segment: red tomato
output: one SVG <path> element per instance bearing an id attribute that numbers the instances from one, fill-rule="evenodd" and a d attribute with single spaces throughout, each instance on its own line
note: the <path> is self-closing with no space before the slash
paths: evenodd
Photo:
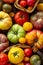
<path id="1" fill-rule="evenodd" d="M 32 65 L 29 63 L 24 63 L 24 65 Z"/>
<path id="2" fill-rule="evenodd" d="M 24 52 L 25 56 L 30 57 L 32 54 L 32 50 L 29 48 L 25 49 L 24 48 Z"/>
<path id="3" fill-rule="evenodd" d="M 19 24 L 22 25 L 29 20 L 29 17 L 27 13 L 22 11 L 20 11 L 16 13 L 14 19 L 18 25 Z"/>
<path id="4" fill-rule="evenodd" d="M 35 0 L 27 0 L 27 5 L 31 7 L 33 7 L 35 3 Z"/>
<path id="5" fill-rule="evenodd" d="M 6 65 L 8 61 L 8 56 L 5 54 L 1 53 L 0 56 L 0 65 Z"/>
<path id="6" fill-rule="evenodd" d="M 28 4 L 27 3 L 25 0 L 21 0 L 20 3 L 21 6 L 24 7 Z"/>
<path id="7" fill-rule="evenodd" d="M 3 0 L 4 2 L 9 3 L 14 3 L 15 0 Z"/>

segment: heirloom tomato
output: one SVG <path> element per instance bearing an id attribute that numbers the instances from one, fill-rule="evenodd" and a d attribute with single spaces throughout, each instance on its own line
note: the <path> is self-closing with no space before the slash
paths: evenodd
<path id="1" fill-rule="evenodd" d="M 22 25 L 29 20 L 29 17 L 27 13 L 22 11 L 20 11 L 16 13 L 14 19 L 16 23 Z"/>

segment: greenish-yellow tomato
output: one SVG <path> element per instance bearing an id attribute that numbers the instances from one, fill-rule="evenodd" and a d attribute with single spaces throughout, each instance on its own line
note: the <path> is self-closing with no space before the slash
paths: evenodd
<path id="1" fill-rule="evenodd" d="M 32 57 L 31 55 L 30 61 L 31 65 L 41 65 L 41 59 L 39 55 L 33 55 Z"/>

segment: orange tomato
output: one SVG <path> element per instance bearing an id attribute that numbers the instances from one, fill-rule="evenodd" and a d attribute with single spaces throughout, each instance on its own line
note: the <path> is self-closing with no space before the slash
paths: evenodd
<path id="1" fill-rule="evenodd" d="M 26 43 L 26 39 L 23 37 L 19 39 L 19 43 L 22 43 L 20 44 Z"/>
<path id="2" fill-rule="evenodd" d="M 32 31 L 27 33 L 25 37 L 27 42 L 27 44 L 32 45 L 30 44 L 34 44 L 34 42 L 37 36 L 37 31 L 36 30 L 32 30 Z"/>

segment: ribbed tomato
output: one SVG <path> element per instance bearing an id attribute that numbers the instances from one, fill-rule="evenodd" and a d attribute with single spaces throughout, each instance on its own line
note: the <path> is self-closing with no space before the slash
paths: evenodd
<path id="1" fill-rule="evenodd" d="M 26 22 L 29 21 L 29 17 L 27 13 L 22 11 L 20 11 L 16 13 L 14 19 L 16 23 L 22 25 Z"/>

